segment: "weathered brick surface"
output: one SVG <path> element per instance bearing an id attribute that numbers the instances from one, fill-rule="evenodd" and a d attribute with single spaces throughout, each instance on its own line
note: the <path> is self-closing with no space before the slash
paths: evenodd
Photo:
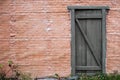
<path id="1" fill-rule="evenodd" d="M 109 6 L 110 8 L 109 12 L 107 16 L 107 55 L 106 68 L 108 73 L 112 72 L 116 70 L 120 71 L 120 41 L 120 25 L 119 27 L 120 21 L 120 1 L 118 0 L 0 0 L 0 62 L 4 62 L 10 59 L 11 59 L 20 65 L 20 69 L 26 72 L 30 72 L 35 77 L 48 76 L 57 73 L 62 76 L 66 76 L 70 74 L 71 73 L 70 52 L 70 36 L 71 38 L 70 32 L 71 34 L 70 27 L 70 13 L 67 9 L 67 6 L 73 5 L 88 6 Z"/>

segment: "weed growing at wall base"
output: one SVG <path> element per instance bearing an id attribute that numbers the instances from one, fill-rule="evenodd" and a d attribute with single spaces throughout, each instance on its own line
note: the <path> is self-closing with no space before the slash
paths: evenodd
<path id="1" fill-rule="evenodd" d="M 4 68 L 6 67 L 6 66 L 2 64 L 0 64 L 0 80 L 32 80 L 32 79 L 29 74 L 24 73 L 19 70 L 18 69 L 18 65 L 14 64 L 12 61 L 8 61 L 8 66 L 7 66 L 9 69 Z M 10 75 L 10 76 L 7 75 L 11 74 Z"/>
<path id="2" fill-rule="evenodd" d="M 64 78 L 59 76 L 58 74 L 55 74 L 54 77 L 50 78 L 52 77 L 48 78 L 40 78 L 42 79 L 39 78 L 34 80 L 52 80 L 50 79 L 55 80 L 120 80 L 120 74 L 116 73 L 118 74 L 114 73 L 116 74 L 112 73 L 114 74 L 108 74 L 98 73 L 98 74 L 91 76 L 89 76 L 85 74 L 83 74 L 75 76 L 64 77 Z"/>
<path id="3" fill-rule="evenodd" d="M 120 80 L 120 74 L 98 74 L 94 76 L 89 76 L 83 75 L 79 76 L 78 80 Z"/>

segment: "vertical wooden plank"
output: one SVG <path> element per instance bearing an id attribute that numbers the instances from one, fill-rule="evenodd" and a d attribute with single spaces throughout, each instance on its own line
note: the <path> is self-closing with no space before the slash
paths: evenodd
<path id="1" fill-rule="evenodd" d="M 75 28 L 76 26 L 75 30 L 76 28 L 76 66 L 86 66 L 86 49 L 87 51 L 86 47 L 86 43 L 82 34 L 80 30 L 79 29 L 79 25 L 78 27 L 77 22 Z M 84 31 L 86 31 L 86 20 L 79 20 L 79 24 L 80 22 L 81 26 L 85 26 L 83 28 Z M 78 71 L 78 73 L 85 73 L 85 72 L 83 69 L 82 71 Z"/>
<path id="2" fill-rule="evenodd" d="M 102 9 L 102 72 L 105 73 L 106 71 L 106 10 L 104 9 Z"/>
<path id="3" fill-rule="evenodd" d="M 76 70 L 75 69 L 76 62 L 75 58 L 76 54 L 75 56 L 76 52 L 75 48 L 76 50 L 75 45 L 75 10 L 73 8 L 71 11 L 71 69 L 72 75 L 75 75 L 76 71 L 75 73 Z"/>

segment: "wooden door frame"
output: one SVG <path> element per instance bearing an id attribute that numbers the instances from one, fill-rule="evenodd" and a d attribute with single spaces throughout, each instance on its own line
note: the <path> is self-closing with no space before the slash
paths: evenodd
<path id="1" fill-rule="evenodd" d="M 69 11 L 70 9 L 71 15 L 70 13 L 71 17 L 71 74 L 74 75 L 76 74 L 76 68 L 75 70 L 76 60 L 75 62 L 76 50 L 75 51 L 76 47 L 75 42 L 76 44 L 75 39 L 76 35 L 75 34 L 76 30 L 75 32 L 75 12 L 76 8 L 78 10 L 101 10 L 102 12 L 102 72 L 105 73 L 106 73 L 106 40 L 107 42 L 106 37 L 106 16 L 107 10 L 110 8 L 107 6 L 69 6 L 67 7 Z"/>

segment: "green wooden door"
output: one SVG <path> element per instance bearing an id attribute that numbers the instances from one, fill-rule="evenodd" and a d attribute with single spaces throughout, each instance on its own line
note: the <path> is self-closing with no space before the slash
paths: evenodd
<path id="1" fill-rule="evenodd" d="M 105 72 L 105 53 L 106 51 L 105 46 L 106 42 L 105 37 L 106 34 L 105 29 L 105 24 L 106 18 L 105 20 L 106 11 L 105 7 L 100 7 L 96 8 L 94 7 L 85 7 L 87 8 L 81 7 L 83 8 L 77 9 L 80 7 L 70 7 L 71 11 L 71 16 L 72 22 L 71 20 L 72 26 L 71 30 L 72 32 L 72 52 L 71 56 L 72 64 L 72 70 L 73 74 L 78 73 L 94 74 L 98 72 Z"/>

